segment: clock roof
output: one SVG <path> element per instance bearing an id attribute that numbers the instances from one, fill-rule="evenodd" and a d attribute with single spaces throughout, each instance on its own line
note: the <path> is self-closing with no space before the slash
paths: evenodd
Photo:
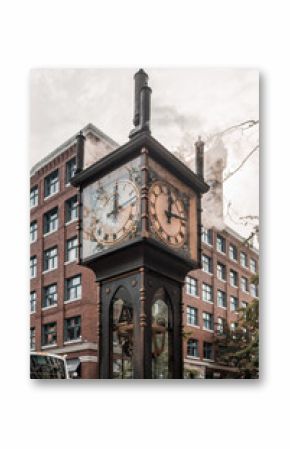
<path id="1" fill-rule="evenodd" d="M 75 186 L 90 183 L 109 172 L 119 167 L 128 161 L 139 155 L 142 148 L 146 148 L 150 157 L 158 162 L 192 188 L 196 191 L 202 194 L 208 191 L 209 187 L 200 176 L 196 174 L 181 161 L 169 151 L 149 133 L 145 131 L 137 134 L 126 143 L 102 158 L 95 163 L 75 175 L 71 182 Z"/>

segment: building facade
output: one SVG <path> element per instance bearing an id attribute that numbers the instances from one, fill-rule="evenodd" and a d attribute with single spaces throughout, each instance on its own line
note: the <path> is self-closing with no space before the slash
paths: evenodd
<path id="1" fill-rule="evenodd" d="M 79 216 L 78 190 L 69 183 L 76 166 L 76 141 L 73 137 L 44 159 L 35 165 L 31 171 L 30 207 L 31 212 L 30 231 L 30 350 L 53 352 L 57 354 L 66 355 L 70 371 L 76 373 L 79 378 L 96 378 L 98 374 L 98 286 L 92 271 L 78 264 L 79 246 L 78 238 Z M 221 231 L 203 229 L 202 238 L 202 269 L 190 273 L 186 278 L 184 288 L 184 356 L 185 372 L 188 377 L 218 377 L 222 370 L 214 361 L 213 343 L 216 333 L 225 322 L 233 326 L 237 315 L 237 310 L 258 295 L 257 287 L 251 283 L 252 276 L 258 271 L 258 252 L 246 246 L 242 238 L 228 228 Z M 110 152 L 119 145 L 95 127 L 89 123 L 82 131 L 86 138 L 85 166 L 89 165 Z"/>

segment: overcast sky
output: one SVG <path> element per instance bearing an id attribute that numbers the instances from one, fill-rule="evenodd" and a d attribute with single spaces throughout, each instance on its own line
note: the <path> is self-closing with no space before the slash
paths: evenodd
<path id="1" fill-rule="evenodd" d="M 125 143 L 132 127 L 133 107 L 133 77 L 138 68 L 128 69 L 40 69 L 31 71 L 30 108 L 30 158 L 31 166 L 76 133 L 88 123 L 92 123 L 120 144 Z M 171 151 L 175 151 L 178 147 L 190 149 L 199 134 L 206 140 L 212 135 L 238 123 L 259 118 L 259 83 L 257 71 L 244 69 L 210 69 L 176 68 L 160 69 L 143 67 L 149 75 L 149 84 L 152 89 L 152 118 L 151 123 L 152 135 Z M 229 179 L 224 186 L 226 203 L 232 203 L 227 218 L 227 224 L 246 236 L 251 227 L 240 224 L 239 216 L 258 215 L 259 183 L 258 152 L 256 152 L 236 175 Z M 226 172 L 234 170 L 248 153 L 258 142 L 257 126 L 247 131 L 237 131 L 222 137 L 228 153 Z"/>

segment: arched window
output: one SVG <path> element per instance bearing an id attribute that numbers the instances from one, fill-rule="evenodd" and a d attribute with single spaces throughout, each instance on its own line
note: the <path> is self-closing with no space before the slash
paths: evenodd
<path id="1" fill-rule="evenodd" d="M 133 378 L 133 333 L 134 329 L 133 320 L 133 308 L 128 299 L 128 292 L 122 288 L 117 291 L 112 303 L 111 324 L 111 332 L 112 376 L 114 378 L 118 378 L 122 379 L 127 378 Z"/>
<path id="2" fill-rule="evenodd" d="M 198 340 L 194 339 L 189 339 L 187 342 L 187 355 L 190 356 L 198 357 Z"/>
<path id="3" fill-rule="evenodd" d="M 152 378 L 172 378 L 171 365 L 171 328 L 169 308 L 168 302 L 166 300 L 165 292 L 163 288 L 157 290 L 154 296 L 152 308 Z"/>

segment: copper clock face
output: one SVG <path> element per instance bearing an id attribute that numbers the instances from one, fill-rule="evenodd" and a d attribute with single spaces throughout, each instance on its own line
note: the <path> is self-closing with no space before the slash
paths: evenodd
<path id="1" fill-rule="evenodd" d="M 89 232 L 91 234 L 86 237 L 100 245 L 111 245 L 118 242 L 126 237 L 133 229 L 135 225 L 138 212 L 139 197 L 138 190 L 134 182 L 128 180 L 117 180 L 98 189 L 95 194 L 95 205 L 94 214 L 91 213 L 91 224 Z M 84 209 L 84 215 L 87 213 Z"/>
<path id="2" fill-rule="evenodd" d="M 185 243 L 185 239 L 187 226 L 187 214 L 183 202 L 175 188 L 162 181 L 156 181 L 151 187 L 149 193 L 149 206 L 151 222 L 155 231 L 162 240 L 168 244 L 175 247 L 180 247 Z"/>

